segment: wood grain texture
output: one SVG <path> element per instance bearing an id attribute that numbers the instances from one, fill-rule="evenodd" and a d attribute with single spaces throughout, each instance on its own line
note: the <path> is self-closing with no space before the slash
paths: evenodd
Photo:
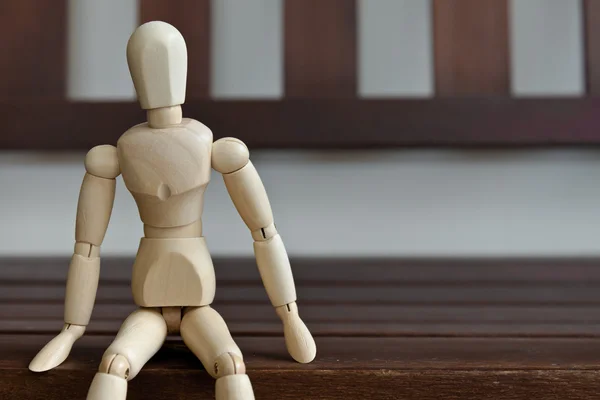
<path id="1" fill-rule="evenodd" d="M 508 19 L 507 0 L 434 0 L 433 8 L 435 76 L 436 95 L 441 96 L 465 96 L 508 95 L 510 88 L 509 53 L 508 48 Z"/>
<path id="2" fill-rule="evenodd" d="M 188 56 L 188 72 L 186 98 L 190 100 L 208 97 L 210 75 L 209 71 L 210 59 L 210 0 L 140 0 L 140 13 L 141 23 L 156 20 L 160 20 L 172 24 L 181 32 L 187 44 Z"/>
<path id="3" fill-rule="evenodd" d="M 355 0 L 286 0 L 284 4 L 285 54 L 285 97 L 344 97 L 351 98 L 356 96 L 357 77 L 356 62 L 356 38 L 357 24 Z"/>
<path id="4" fill-rule="evenodd" d="M 558 371 L 564 369 L 573 369 L 594 371 L 600 368 L 600 361 L 597 356 L 600 351 L 600 339 L 596 338 L 455 338 L 409 337 L 394 338 L 326 337 L 317 338 L 317 345 L 320 350 L 314 363 L 306 364 L 295 363 L 287 353 L 281 337 L 256 337 L 241 335 L 233 335 L 243 354 L 249 370 L 269 370 L 280 369 L 289 371 L 350 370 L 360 369 L 367 370 L 404 370 L 419 371 L 467 369 L 477 371 L 504 369 L 509 370 L 539 370 Z M 69 359 L 55 371 L 74 372 L 78 369 L 96 369 L 102 356 L 98 349 L 105 349 L 114 339 L 108 335 L 92 335 L 86 334 L 75 345 Z M 47 335 L 24 335 L 20 338 L 14 335 L 1 334 L 0 341 L 3 356 L 0 362 L 0 369 L 27 367 L 23 356 L 44 344 L 51 338 Z M 176 336 L 167 338 L 166 344 L 151 361 L 152 365 L 142 371 L 151 369 L 202 370 L 201 364 Z"/>
<path id="5" fill-rule="evenodd" d="M 530 399 L 533 394 L 545 399 L 592 399 L 597 395 L 600 364 L 595 356 L 600 350 L 600 339 L 499 339 L 383 338 L 318 338 L 317 343 L 320 353 L 313 363 L 304 365 L 291 362 L 279 338 L 235 337 L 245 356 L 245 363 L 258 399 L 315 399 L 315 393 L 319 393 L 318 399 L 388 399 L 407 398 L 430 399 L 448 398 L 475 399 L 485 398 Z M 0 365 L 0 397 L 7 400 L 38 399 L 58 399 L 68 393 L 71 398 L 83 398 L 110 337 L 85 336 L 76 345 L 69 359 L 55 370 L 42 374 L 33 374 L 26 369 L 27 359 L 49 337 L 0 335 L 0 349 L 3 355 Z M 131 383 L 128 398 L 135 399 L 149 398 L 158 399 L 188 398 L 192 394 L 201 398 L 212 398 L 214 382 L 203 369 L 200 363 L 179 340 L 168 342 Z"/>
<path id="6" fill-rule="evenodd" d="M 501 259 L 440 260 L 412 259 L 399 260 L 389 259 L 293 259 L 291 263 L 298 292 L 300 315 L 316 336 L 404 336 L 427 335 L 435 336 L 530 337 L 600 337 L 600 262 L 596 259 Z M 0 332 L 54 332 L 62 326 L 63 299 L 68 259 L 3 259 L 0 263 Z M 214 260 L 218 289 L 214 307 L 225 319 L 234 334 L 282 336 L 282 326 L 270 304 L 253 259 L 218 259 Z M 132 258 L 108 259 L 102 260 L 99 290 L 88 333 L 109 334 L 117 331 L 122 322 L 134 309 L 130 285 Z"/>
<path id="7" fill-rule="evenodd" d="M 397 287 L 368 286 L 316 285 L 298 286 L 297 291 L 298 297 L 302 303 L 325 304 L 449 304 L 459 305 L 473 303 L 500 305 L 525 304 L 533 306 L 545 303 L 557 304 L 584 305 L 600 303 L 600 287 L 583 283 L 576 285 L 544 285 L 537 287 L 501 285 L 485 286 L 457 285 L 454 292 L 445 287 L 436 285 L 417 287 L 405 286 L 399 294 Z M 32 285 L 19 285 L 1 286 L 0 301 L 21 300 L 58 301 L 64 297 L 64 288 L 60 286 Z M 228 286 L 220 285 L 216 295 L 224 302 L 244 302 L 269 304 L 264 288 L 258 282 L 254 283 Z M 100 285 L 97 296 L 97 302 L 107 304 L 131 300 L 131 290 L 129 285 Z"/>
<path id="8" fill-rule="evenodd" d="M 483 99 L 457 99 L 414 100 L 335 100 L 331 99 L 311 100 L 255 101 L 192 101 L 183 105 L 184 116 L 200 120 L 213 131 L 215 140 L 222 137 L 231 136 L 241 139 L 252 150 L 261 148 L 338 149 L 386 148 L 404 146 L 473 147 L 573 146 L 600 145 L 599 115 L 600 99 L 511 99 L 507 98 Z M 88 149 L 99 144 L 115 144 L 119 136 L 132 126 L 145 120 L 144 114 L 137 103 L 72 103 L 61 101 L 18 101 L 14 102 L 0 102 L 0 117 L 3 121 L 3 133 L 0 137 L 0 149 L 43 150 Z M 85 124 L 86 132 L 81 135 L 81 127 Z"/>
<path id="9" fill-rule="evenodd" d="M 595 96 L 600 94 L 600 2 L 591 0 L 583 0 L 584 23 L 585 29 L 584 33 L 585 49 L 586 82 L 587 94 Z"/>
<path id="10" fill-rule="evenodd" d="M 67 25 L 66 0 L 23 0 L 21 1 L 3 1 L 0 5 L 0 68 L 2 79 L 0 79 L 0 98 L 7 99 L 14 99 L 27 97 L 42 98 L 63 98 L 65 93 L 66 71 L 66 55 Z"/>
<path id="11" fill-rule="evenodd" d="M 317 359 L 308 365 L 294 362 L 286 351 L 283 329 L 262 288 L 254 259 L 214 259 L 219 289 L 214 307 L 224 318 L 242 352 L 257 399 L 412 399 L 479 399 L 483 398 L 522 399 L 595 399 L 600 388 L 600 259 L 471 259 L 467 260 L 419 259 L 293 259 L 301 315 L 317 339 Z M 126 316 L 135 309 L 130 292 L 131 258 L 103 259 L 101 275 L 101 294 L 85 336 L 76 343 L 66 363 L 51 371 L 37 375 L 27 370 L 27 363 L 62 326 L 62 299 L 68 259 L 41 258 L 37 259 L 0 259 L 0 396 L 2 400 L 84 398 L 103 353 Z M 175 335 L 129 384 L 129 399 L 213 398 L 215 381 L 205 372 L 200 362 Z"/>
<path id="12" fill-rule="evenodd" d="M 534 306 L 524 305 L 450 305 L 442 307 L 438 305 L 385 304 L 381 305 L 342 304 L 338 305 L 326 304 L 301 304 L 302 316 L 314 324 L 348 324 L 352 322 L 368 324 L 393 325 L 394 323 L 430 325 L 442 324 L 455 325 L 489 324 L 490 328 L 494 325 L 508 324 L 513 325 L 552 325 L 585 324 L 594 325 L 600 323 L 599 306 L 595 305 L 538 305 Z M 43 320 L 58 324 L 62 321 L 64 304 L 51 302 L 44 304 L 16 302 L 0 304 L 0 314 L 5 321 L 20 321 L 24 324 Z M 216 302 L 215 307 L 226 320 L 242 323 L 257 323 L 280 324 L 272 308 L 265 304 L 229 304 Z M 132 302 L 124 302 L 119 304 L 97 304 L 94 310 L 94 321 L 122 321 L 137 308 Z"/>
<path id="13" fill-rule="evenodd" d="M 553 259 L 549 258 L 454 259 L 422 258 L 411 259 L 379 258 L 374 259 L 358 258 L 326 258 L 322 259 L 296 258 L 292 260 L 295 281 L 298 285 L 375 286 L 421 286 L 425 285 L 470 286 L 508 285 L 517 286 L 533 286 L 542 284 L 566 286 L 573 284 L 600 285 L 599 262 L 596 258 Z M 61 257 L 40 257 L 36 258 L 0 258 L 0 282 L 7 284 L 39 284 L 44 285 L 63 284 L 66 277 L 69 259 Z M 255 259 L 251 258 L 214 258 L 217 279 L 221 285 L 229 286 L 259 282 Z M 126 285 L 131 277 L 132 257 L 102 257 L 101 284 Z"/>
<path id="14" fill-rule="evenodd" d="M 483 323 L 475 321 L 465 324 L 451 322 L 447 323 L 396 320 L 389 322 L 350 321 L 344 322 L 313 322 L 306 320 L 307 326 L 315 337 L 419 337 L 423 336 L 452 338 L 457 337 L 490 338 L 600 338 L 600 329 L 595 322 L 581 322 L 571 323 L 565 322 L 551 323 L 507 322 Z M 53 320 L 23 320 L 17 319 L 3 321 L 0 333 L 5 334 L 57 334 L 63 326 L 62 322 L 57 319 Z M 280 322 L 250 322 L 236 321 L 230 318 L 226 321 L 233 335 L 245 335 L 261 337 L 279 336 L 283 334 L 283 328 Z M 88 334 L 109 335 L 114 335 L 124 319 L 96 320 L 93 316 L 88 330 Z M 220 311 L 221 307 L 215 302 L 215 308 Z M 493 312 L 493 309 L 481 309 L 489 312 Z M 300 302 L 300 310 L 304 309 Z"/>
<path id="15" fill-rule="evenodd" d="M 558 371 L 535 370 L 513 371 L 439 371 L 423 372 L 382 370 L 378 371 L 353 370 L 340 372 L 330 370 L 301 372 L 291 372 L 284 369 L 269 371 L 249 371 L 256 399 L 265 400 L 328 400 L 357 399 L 390 400 L 405 399 L 436 400 L 441 398 L 468 400 L 492 399 L 529 400 L 533 396 L 549 400 L 597 400 L 598 382 L 599 371 L 562 370 Z M 5 383 L 0 386 L 0 394 L 4 400 L 58 400 L 66 398 L 84 398 L 94 373 L 90 370 L 75 371 L 68 376 L 64 373 L 54 373 L 33 377 L 29 371 L 19 370 L 2 371 Z M 202 371 L 164 371 L 146 370 L 130 383 L 127 399 L 132 400 L 210 399 L 214 397 L 214 382 Z"/>

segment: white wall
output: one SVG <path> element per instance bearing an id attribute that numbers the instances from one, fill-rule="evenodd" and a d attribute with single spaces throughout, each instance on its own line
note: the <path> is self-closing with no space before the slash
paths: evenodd
<path id="1" fill-rule="evenodd" d="M 600 171 L 600 155 L 596 152 L 463 152 L 408 151 L 396 152 L 282 154 L 278 152 L 255 152 L 253 158 L 269 192 L 278 226 L 291 253 L 299 255 L 452 255 L 549 254 L 553 255 L 598 254 L 600 231 L 600 186 L 597 182 Z M 74 218 L 79 187 L 83 171 L 83 153 L 67 157 L 0 156 L 0 184 L 3 199 L 2 215 L 3 227 L 0 231 L 0 254 L 66 254 L 72 250 Z M 252 252 L 251 238 L 229 199 L 220 177 L 215 174 L 207 192 L 204 225 L 209 246 L 215 254 L 242 255 Z M 104 254 L 133 254 L 141 233 L 141 228 L 133 200 L 120 182 L 114 212 L 104 247 Z"/>
<path id="2" fill-rule="evenodd" d="M 450 151 L 401 150 L 358 152 L 251 152 L 268 190 L 278 225 L 291 255 L 371 255 L 392 256 L 443 255 L 600 255 L 600 190 L 597 183 L 600 172 L 600 152 L 590 150 L 514 151 Z M 83 169 L 83 153 L 63 154 L 5 153 L 0 153 L 0 254 L 22 255 L 67 254 L 72 251 L 75 210 Z M 360 94 L 370 97 L 432 95 L 431 38 L 427 2 L 420 0 L 363 0 L 359 2 Z M 275 97 L 280 94 L 282 73 L 272 69 L 282 68 L 281 25 L 277 20 L 280 9 L 244 20 L 228 14 L 237 12 L 230 2 L 215 9 L 213 26 L 213 50 L 218 64 L 236 59 L 235 53 L 248 54 L 248 43 L 259 43 L 262 60 L 253 66 L 252 74 L 264 68 L 264 88 L 239 82 L 239 70 L 223 68 L 213 79 L 213 95 L 227 97 Z M 572 48 L 581 44 L 581 18 L 572 17 L 567 25 L 558 18 L 549 18 L 547 29 L 565 33 L 571 40 L 542 42 L 523 18 L 516 18 L 511 26 L 511 40 L 524 46 L 513 46 L 513 73 L 521 77 L 513 82 L 513 94 L 574 95 L 583 87 L 581 68 L 580 50 Z M 251 238 L 229 200 L 220 178 L 215 175 L 207 193 L 204 224 L 210 248 L 216 255 L 251 255 Z M 131 95 L 121 84 L 125 57 L 116 57 L 106 48 L 107 57 L 100 60 L 106 68 L 80 70 L 79 80 L 71 78 L 69 92 L 73 98 L 111 98 L 111 94 L 93 88 L 106 87 L 117 99 Z M 134 254 L 142 230 L 134 203 L 120 181 L 113 215 L 103 250 L 104 254 Z M 124 41 L 135 22 L 135 12 L 130 12 L 132 21 L 122 20 L 120 28 L 98 23 L 96 34 L 87 33 L 80 38 L 96 43 L 102 35 L 112 35 L 111 43 Z M 524 8 L 537 7 L 547 15 L 580 14 L 579 1 L 536 2 Z M 135 10 L 128 2 L 108 3 L 71 0 L 72 14 L 89 18 L 100 7 L 124 7 Z M 85 60 L 86 45 L 71 45 L 70 64 L 72 68 Z M 566 57 L 557 57 L 551 69 L 540 72 L 549 49 Z M 277 0 L 250 0 L 258 7 L 281 7 Z M 396 29 L 396 34 L 410 39 L 396 45 L 394 36 L 382 34 L 381 29 Z M 534 43 L 539 58 L 525 57 L 527 43 Z M 389 23 L 389 13 L 401 13 L 398 26 Z M 529 0 L 512 0 L 513 14 Z M 266 34 L 276 35 L 268 45 L 259 40 Z M 70 23 L 71 29 L 83 29 L 82 24 Z M 251 27 L 239 24 L 261 20 Z M 382 82 L 382 76 L 391 81 L 389 86 Z M 214 48 L 224 42 L 221 51 Z"/>
<path id="3" fill-rule="evenodd" d="M 584 42 L 582 38 L 583 13 L 580 0 L 510 0 L 509 5 L 509 16 L 512 52 L 511 62 L 512 70 L 511 81 L 513 93 L 518 96 L 539 96 L 550 95 L 579 96 L 584 93 Z"/>

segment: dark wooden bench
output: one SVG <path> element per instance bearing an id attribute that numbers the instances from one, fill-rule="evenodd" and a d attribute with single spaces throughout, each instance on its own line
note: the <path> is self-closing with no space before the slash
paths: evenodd
<path id="1" fill-rule="evenodd" d="M 280 324 L 269 303 L 252 259 L 216 259 L 217 299 L 214 305 L 224 316 L 243 352 L 258 399 L 470 399 L 493 398 L 518 399 L 593 399 L 600 391 L 600 261 L 591 259 L 567 260 L 474 260 L 296 259 L 293 263 L 302 315 L 317 339 L 318 358 L 308 366 L 293 362 L 286 352 Z M 97 303 L 87 334 L 75 346 L 68 361 L 50 372 L 35 375 L 26 366 L 41 346 L 61 328 L 64 288 L 68 259 L 2 259 L 0 265 L 0 400 L 84 398 L 103 352 L 128 313 L 134 309 L 129 288 L 132 259 L 104 259 Z M 173 337 L 130 384 L 129 399 L 212 399 L 214 382 L 178 337 Z"/>

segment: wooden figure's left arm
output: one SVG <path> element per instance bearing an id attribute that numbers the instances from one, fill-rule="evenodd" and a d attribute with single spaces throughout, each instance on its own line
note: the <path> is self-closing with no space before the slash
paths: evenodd
<path id="1" fill-rule="evenodd" d="M 223 175 L 224 181 L 230 196 L 238 212 L 250 230 L 254 241 L 254 252 L 261 277 L 269 298 L 284 326 L 284 334 L 287 348 L 291 356 L 298 362 L 307 363 L 313 360 L 316 354 L 316 346 L 313 338 L 304 322 L 299 318 L 295 286 L 289 259 L 282 240 L 275 227 L 272 211 L 264 186 L 255 168 L 249 158 L 249 152 L 244 143 L 234 138 L 223 138 L 213 143 L 212 156 L 212 167 Z"/>

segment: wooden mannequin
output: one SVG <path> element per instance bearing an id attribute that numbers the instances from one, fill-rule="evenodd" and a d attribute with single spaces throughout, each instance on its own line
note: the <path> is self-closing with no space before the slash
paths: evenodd
<path id="1" fill-rule="evenodd" d="M 270 205 L 263 185 L 249 157 L 248 148 L 235 138 L 223 138 L 213 143 L 212 131 L 200 122 L 182 117 L 181 106 L 184 102 L 187 68 L 187 52 L 185 42 L 179 31 L 167 23 L 156 21 L 141 25 L 130 38 L 127 49 L 128 64 L 141 106 L 147 110 L 148 122 L 134 126 L 121 136 L 116 147 L 108 145 L 95 147 L 87 155 L 85 161 L 86 174 L 83 180 L 78 204 L 75 248 L 68 272 L 63 330 L 38 353 L 28 367 L 33 371 L 45 371 L 56 367 L 66 359 L 74 342 L 84 334 L 92 312 L 99 278 L 100 249 L 109 221 L 115 193 L 115 178 L 122 173 L 124 183 L 136 201 L 145 232 L 133 267 L 132 289 L 135 302 L 140 307 L 125 320 L 113 343 L 107 349 L 86 397 L 92 400 L 121 400 L 126 398 L 127 382 L 135 377 L 147 361 L 159 350 L 168 334 L 180 333 L 185 343 L 201 361 L 210 375 L 216 379 L 216 399 L 254 399 L 241 352 L 233 340 L 224 319 L 210 306 L 215 294 L 215 273 L 202 233 L 203 195 L 210 178 L 210 166 L 223 175 L 226 186 L 236 208 L 252 234 L 258 268 L 270 300 L 283 323 L 286 345 L 291 356 L 299 362 L 306 363 L 314 360 L 316 348 L 313 338 L 299 316 L 291 267 L 282 241 L 275 227 Z"/>

